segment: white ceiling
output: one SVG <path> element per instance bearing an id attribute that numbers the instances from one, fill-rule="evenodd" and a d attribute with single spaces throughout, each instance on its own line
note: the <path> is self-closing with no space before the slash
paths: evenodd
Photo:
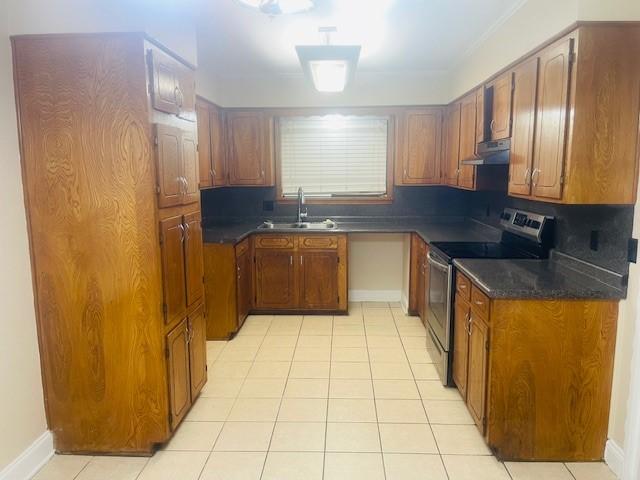
<path id="1" fill-rule="evenodd" d="M 501 23 L 523 4 L 526 0 L 318 0 L 316 10 L 302 14 L 272 18 L 244 6 L 233 0 L 209 0 L 198 18 L 198 55 L 200 64 L 205 65 L 219 76 L 263 76 L 301 73 L 294 46 L 298 44 L 318 44 L 323 42 L 317 31 L 319 26 L 336 26 L 339 33 L 332 35 L 332 44 L 362 44 L 359 71 L 405 73 L 448 71 L 463 59 L 493 28 Z"/>

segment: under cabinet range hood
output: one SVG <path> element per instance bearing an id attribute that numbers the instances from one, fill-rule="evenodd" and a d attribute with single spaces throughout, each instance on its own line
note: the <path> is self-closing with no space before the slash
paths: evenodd
<path id="1" fill-rule="evenodd" d="M 511 138 L 488 141 L 478 143 L 477 148 L 477 154 L 479 158 L 464 160 L 460 163 L 467 165 L 505 165 L 509 164 Z"/>

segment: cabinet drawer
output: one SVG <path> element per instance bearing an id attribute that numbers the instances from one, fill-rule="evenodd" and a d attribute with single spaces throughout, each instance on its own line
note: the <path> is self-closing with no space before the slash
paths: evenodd
<path id="1" fill-rule="evenodd" d="M 271 248 L 294 249 L 294 237 L 291 235 L 267 234 L 263 234 L 255 237 L 255 248 Z"/>
<path id="2" fill-rule="evenodd" d="M 299 238 L 299 245 L 298 243 L 300 249 L 338 249 L 338 235 L 300 235 Z"/>
<path id="3" fill-rule="evenodd" d="M 490 299 L 481 291 L 473 284 L 471 291 L 471 305 L 474 310 L 481 316 L 485 319 L 488 319 L 489 313 L 489 305 Z"/>
<path id="4" fill-rule="evenodd" d="M 241 242 L 235 246 L 235 250 L 236 256 L 237 258 L 249 250 L 249 241 L 250 240 L 246 239 Z"/>
<path id="5" fill-rule="evenodd" d="M 470 298 L 471 290 L 471 283 L 469 279 L 460 273 L 458 271 L 456 274 L 456 292 L 459 297 L 464 300 L 468 302 Z"/>

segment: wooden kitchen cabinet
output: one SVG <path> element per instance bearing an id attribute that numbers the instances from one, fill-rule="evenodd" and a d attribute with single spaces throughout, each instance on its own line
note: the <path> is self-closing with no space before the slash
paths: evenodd
<path id="1" fill-rule="evenodd" d="M 273 169 L 272 119 L 264 112 L 260 110 L 230 110 L 226 114 L 227 164 L 229 185 L 238 186 L 270 186 L 274 184 Z"/>
<path id="2" fill-rule="evenodd" d="M 458 272 L 456 279 L 456 295 L 454 317 L 453 377 L 471 415 L 492 451 L 502 460 L 535 461 L 595 461 L 603 458 L 607 434 L 617 314 L 617 301 L 589 300 L 548 300 L 490 299 L 467 277 Z"/>
<path id="3" fill-rule="evenodd" d="M 190 389 L 191 397 L 193 401 L 197 398 L 207 380 L 206 343 L 206 324 L 203 307 L 199 307 L 196 311 L 189 315 L 188 319 L 189 339 L 189 359 Z"/>
<path id="4" fill-rule="evenodd" d="M 314 310 L 338 310 L 340 301 L 339 276 L 339 253 L 335 251 L 306 251 L 298 254 L 300 268 L 299 273 L 299 290 L 300 308 Z"/>
<path id="5" fill-rule="evenodd" d="M 158 205 L 161 208 L 195 203 L 199 201 L 198 179 L 198 157 L 195 137 L 191 131 L 163 124 L 155 124 L 155 131 L 156 160 L 158 181 L 157 187 Z"/>
<path id="6" fill-rule="evenodd" d="M 166 342 L 169 389 L 170 419 L 171 429 L 175 430 L 188 411 L 191 403 L 190 367 L 189 366 L 190 356 L 188 343 L 189 339 L 189 330 L 186 317 L 167 335 Z"/>
<path id="7" fill-rule="evenodd" d="M 469 331 L 470 305 L 458 294 L 455 299 L 454 310 L 454 329 L 452 378 L 465 402 L 467 398 L 467 375 L 468 371 Z"/>
<path id="8" fill-rule="evenodd" d="M 464 160 L 472 160 L 476 158 L 477 135 L 477 128 L 476 124 L 477 118 L 477 92 L 472 92 L 463 98 L 460 102 L 460 118 L 459 141 L 459 159 L 458 186 L 467 189 L 474 189 L 476 168 L 474 165 L 466 165 L 461 162 Z"/>
<path id="9" fill-rule="evenodd" d="M 507 71 L 496 78 L 486 85 L 487 99 L 490 100 L 490 110 L 489 129 L 492 140 L 499 140 L 511 137 L 511 116 L 512 92 L 513 84 L 511 71 Z"/>
<path id="10" fill-rule="evenodd" d="M 190 316 L 199 309 L 202 296 L 187 308 L 186 274 L 197 264 L 198 248 L 191 241 L 188 249 L 193 261 L 185 263 L 184 217 L 199 210 L 195 153 L 195 122 L 185 119 L 194 101 L 192 67 L 162 45 L 140 33 L 84 34 L 15 36 L 12 41 L 25 203 L 29 226 L 38 336 L 48 423 L 58 452 L 127 455 L 149 455 L 171 438 L 172 430 L 188 410 L 192 396 L 190 366 L 204 363 L 204 351 L 191 360 L 188 349 Z M 60 118 L 74 118 L 82 121 L 60 122 Z M 194 340 L 198 322 L 192 320 Z"/>
<path id="11" fill-rule="evenodd" d="M 422 185 L 439 184 L 441 180 L 441 156 L 443 109 L 438 107 L 404 109 L 399 115 L 398 158 L 396 177 L 396 185 Z"/>
<path id="12" fill-rule="evenodd" d="M 226 161 L 226 144 L 224 136 L 224 119 L 222 110 L 212 103 L 198 96 L 197 102 L 198 134 L 198 152 L 200 187 L 201 189 L 206 188 L 227 186 Z"/>
<path id="13" fill-rule="evenodd" d="M 522 63 L 514 68 L 513 73 L 514 88 L 513 95 L 512 132 L 509 165 L 509 179 L 508 190 L 510 194 L 523 195 L 530 195 L 531 179 L 536 112 L 536 101 L 539 59 L 537 56 Z"/>
<path id="14" fill-rule="evenodd" d="M 447 185 L 454 186 L 458 186 L 459 164 L 460 130 L 461 112 L 461 104 L 457 102 L 448 107 L 446 121 L 446 136 L 443 160 L 444 164 L 443 171 L 443 183 Z"/>
<path id="15" fill-rule="evenodd" d="M 424 324 L 426 320 L 425 310 L 426 286 L 425 276 L 429 273 L 426 267 L 427 261 L 426 257 L 428 248 L 425 242 L 418 234 L 412 233 L 410 239 L 410 259 L 408 313 L 411 315 L 419 315 Z"/>
<path id="16" fill-rule="evenodd" d="M 294 260 L 295 251 L 284 249 L 256 249 L 255 254 L 255 305 L 257 309 L 269 310 L 292 309 L 298 306 L 298 291 L 296 279 L 297 273 L 297 264 Z"/>
<path id="17" fill-rule="evenodd" d="M 203 281 L 203 252 L 201 222 L 200 211 L 172 217 L 161 220 L 160 225 L 161 234 L 160 239 L 162 261 L 165 321 L 169 324 L 183 317 L 186 313 L 187 309 L 200 302 L 204 294 Z"/>
<path id="18" fill-rule="evenodd" d="M 206 328 L 208 340 L 219 340 L 228 339 L 238 331 L 249 313 L 253 307 L 253 266 L 252 241 L 249 237 L 234 245 L 229 243 L 221 244 L 205 243 L 204 248 L 204 259 L 205 269 L 204 278 L 206 311 L 207 315 Z"/>

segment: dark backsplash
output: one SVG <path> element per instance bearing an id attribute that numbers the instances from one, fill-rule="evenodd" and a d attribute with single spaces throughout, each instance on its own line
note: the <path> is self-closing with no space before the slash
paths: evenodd
<path id="1" fill-rule="evenodd" d="M 473 192 L 469 204 L 469 216 L 492 226 L 499 226 L 499 214 L 506 207 L 516 208 L 556 217 L 555 236 L 555 248 L 559 251 L 588 262 L 622 274 L 628 274 L 627 250 L 628 240 L 632 237 L 633 217 L 633 206 L 567 205 L 558 205 L 510 197 L 505 194 L 490 192 Z M 596 241 L 596 250 L 591 249 L 592 239 Z"/>
<path id="2" fill-rule="evenodd" d="M 307 205 L 309 215 L 315 217 L 366 216 L 467 216 L 467 197 L 466 192 L 445 187 L 395 187 L 393 202 L 388 204 L 342 205 Z M 203 217 L 207 219 L 225 217 L 275 217 L 296 216 L 296 204 L 284 204 L 275 202 L 275 188 L 236 188 L 211 189 L 202 191 L 202 201 Z M 273 211 L 264 211 L 264 202 L 272 202 Z"/>
<path id="3" fill-rule="evenodd" d="M 518 208 L 556 217 L 555 246 L 557 250 L 580 259 L 622 274 L 628 274 L 627 250 L 628 240 L 632 237 L 633 207 L 625 206 L 577 206 L 557 205 L 514 198 L 498 192 L 470 192 L 444 187 L 395 187 L 393 203 L 374 205 L 308 205 L 309 215 L 315 217 L 367 216 L 468 216 L 493 226 L 499 226 L 499 213 L 506 207 Z M 202 192 L 203 219 L 255 217 L 295 217 L 296 205 L 275 203 L 275 188 L 227 188 L 206 190 Z M 273 205 L 273 210 L 264 211 L 265 203 Z M 591 249 L 593 240 L 597 240 L 596 250 Z"/>

